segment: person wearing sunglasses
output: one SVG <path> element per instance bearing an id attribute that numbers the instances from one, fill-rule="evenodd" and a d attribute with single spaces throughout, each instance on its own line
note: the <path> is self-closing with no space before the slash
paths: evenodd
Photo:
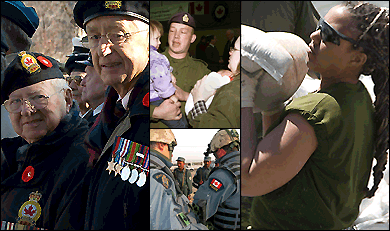
<path id="1" fill-rule="evenodd" d="M 295 99 L 273 118 L 264 115 L 263 129 L 267 132 L 260 142 L 256 144 L 251 107 L 242 108 L 242 128 L 243 134 L 242 157 L 242 195 L 254 197 L 250 217 L 252 229 L 343 229 L 350 228 L 358 216 L 360 204 L 364 198 L 369 198 L 374 195 L 383 176 L 383 171 L 387 160 L 388 140 L 389 136 L 388 123 L 389 99 L 388 95 L 389 61 L 389 8 L 381 8 L 369 3 L 347 2 L 331 8 L 324 18 L 319 21 L 317 29 L 311 35 L 308 67 L 321 74 L 321 82 L 319 91 Z M 360 74 L 371 75 L 374 83 L 375 100 L 374 105 L 366 88 L 359 79 Z M 374 185 L 369 190 L 368 183 L 374 157 L 377 161 L 374 171 Z"/>
<path id="2" fill-rule="evenodd" d="M 4 72 L 4 82 L 1 86 L 2 103 L 8 112 L 13 127 L 18 136 L 11 138 L 5 138 L 1 140 L 2 155 L 1 160 L 1 221 L 20 229 L 24 229 L 28 226 L 35 226 L 35 228 L 54 229 L 54 222 L 64 207 L 60 205 L 65 196 L 86 173 L 89 156 L 83 146 L 83 141 L 88 129 L 87 122 L 83 120 L 74 113 L 76 109 L 72 100 L 72 92 L 65 80 L 56 60 L 40 53 L 20 51 Z M 28 202 L 31 195 L 39 196 L 41 197 L 32 204 Z"/>

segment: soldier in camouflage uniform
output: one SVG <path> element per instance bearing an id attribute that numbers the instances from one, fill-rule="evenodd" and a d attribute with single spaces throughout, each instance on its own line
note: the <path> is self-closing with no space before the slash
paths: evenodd
<path id="1" fill-rule="evenodd" d="M 177 164 L 178 168 L 175 168 L 173 173 L 175 177 L 176 180 L 178 181 L 180 188 L 184 195 L 186 195 L 189 200 L 190 200 L 190 195 L 192 192 L 192 180 L 191 173 L 189 169 L 185 168 L 185 158 L 181 157 L 178 157 L 177 162 Z"/>
<path id="2" fill-rule="evenodd" d="M 153 230 L 201 229 L 207 229 L 207 227 L 198 222 L 198 218 L 193 211 L 190 202 L 180 189 L 179 185 L 170 169 L 173 149 L 177 143 L 173 133 L 170 129 L 151 129 L 150 132 L 150 210 L 150 229 Z"/>
<path id="3" fill-rule="evenodd" d="M 240 143 L 238 133 L 234 129 L 230 130 L 224 129 L 217 132 L 211 141 L 210 145 L 210 149 L 216 158 L 220 165 L 211 171 L 208 179 L 204 184 L 200 186 L 194 197 L 194 203 L 198 209 L 198 213 L 203 223 L 207 225 L 209 229 L 232 229 L 230 230 L 240 229 L 240 150 L 239 152 Z"/>
<path id="4" fill-rule="evenodd" d="M 169 46 L 163 53 L 168 59 L 173 69 L 172 73 L 176 78 L 176 85 L 181 89 L 177 89 L 178 94 L 186 95 L 181 99 L 181 110 L 182 116 L 185 116 L 185 101 L 187 100 L 189 93 L 198 80 L 209 74 L 211 72 L 207 67 L 207 63 L 200 59 L 197 59 L 190 57 L 188 51 L 191 43 L 195 42 L 196 38 L 194 31 L 196 27 L 194 18 L 188 13 L 182 12 L 174 15 L 168 22 L 169 27 L 168 42 Z M 154 112 L 157 106 L 150 105 L 151 109 L 150 111 L 151 119 L 151 128 L 161 127 L 162 128 L 168 128 L 156 118 L 156 114 Z M 164 108 L 163 104 L 159 106 L 159 108 Z"/>

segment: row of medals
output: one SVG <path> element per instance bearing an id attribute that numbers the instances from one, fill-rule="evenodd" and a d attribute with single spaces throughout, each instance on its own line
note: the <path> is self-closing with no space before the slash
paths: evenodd
<path id="1" fill-rule="evenodd" d="M 123 181 L 127 181 L 131 184 L 136 183 L 138 187 L 141 187 L 145 184 L 146 180 L 146 176 L 145 171 L 149 171 L 146 169 L 144 169 L 140 166 L 133 163 L 125 162 L 126 166 L 124 167 L 121 165 L 112 160 L 108 162 L 108 166 L 106 170 L 108 170 L 110 175 L 112 170 L 113 171 L 114 171 L 116 177 L 118 173 Z M 142 172 L 140 173 L 139 174 L 137 168 L 140 168 Z M 135 167 L 131 170 L 129 166 L 131 165 Z"/>

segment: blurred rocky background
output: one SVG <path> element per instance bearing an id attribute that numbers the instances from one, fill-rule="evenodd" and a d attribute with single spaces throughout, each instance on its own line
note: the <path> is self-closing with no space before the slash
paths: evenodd
<path id="1" fill-rule="evenodd" d="M 65 57 L 73 52 L 72 38 L 77 36 L 80 37 L 84 36 L 84 31 L 75 24 L 73 18 L 73 9 L 77 1 L 23 1 L 24 4 L 29 7 L 34 7 L 39 17 L 39 26 L 32 38 L 33 43 L 30 51 L 39 52 L 52 57 L 64 64 L 69 57 Z"/>

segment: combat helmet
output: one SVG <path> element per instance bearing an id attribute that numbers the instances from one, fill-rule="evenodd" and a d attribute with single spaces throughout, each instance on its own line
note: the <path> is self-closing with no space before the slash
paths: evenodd
<path id="1" fill-rule="evenodd" d="M 221 129 L 216 133 L 210 143 L 210 151 L 213 152 L 217 151 L 218 149 L 222 147 L 230 144 L 230 148 L 232 148 L 235 146 L 239 146 L 240 141 L 239 138 L 238 132 L 234 129 L 228 130 L 230 129 Z"/>
<path id="2" fill-rule="evenodd" d="M 150 129 L 150 141 L 166 143 L 166 144 L 170 144 L 174 141 L 176 141 L 175 137 L 173 133 L 170 129 Z"/>
<path id="3" fill-rule="evenodd" d="M 160 142 L 168 144 L 170 152 L 171 151 L 173 151 L 174 146 L 178 145 L 177 144 L 177 142 L 173 133 L 170 129 L 150 129 L 150 141 L 156 142 Z"/>

